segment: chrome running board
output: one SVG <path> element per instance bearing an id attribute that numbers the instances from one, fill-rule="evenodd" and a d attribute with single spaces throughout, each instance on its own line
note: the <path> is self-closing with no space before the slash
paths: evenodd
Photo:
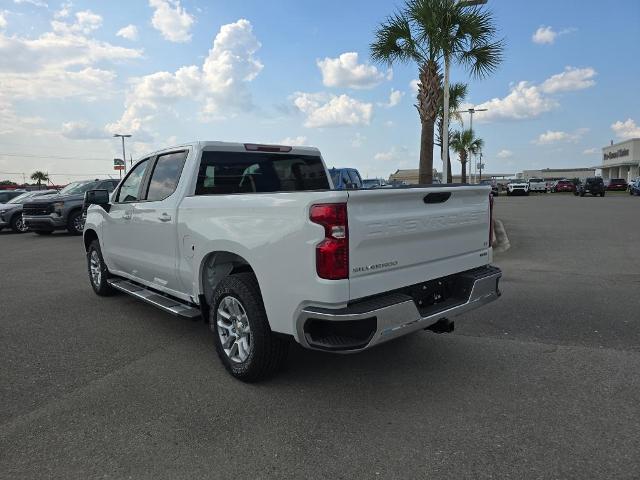
<path id="1" fill-rule="evenodd" d="M 200 309 L 192 305 L 173 298 L 165 296 L 127 280 L 119 278 L 110 278 L 107 281 L 112 287 L 159 308 L 164 311 L 181 317 L 194 318 L 201 316 Z"/>

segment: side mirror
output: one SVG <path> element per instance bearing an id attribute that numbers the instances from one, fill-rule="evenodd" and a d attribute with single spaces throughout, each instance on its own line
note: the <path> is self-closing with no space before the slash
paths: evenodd
<path id="1" fill-rule="evenodd" d="M 84 204 L 84 210 L 86 211 L 90 205 L 98 205 L 108 211 L 110 206 L 109 199 L 109 194 L 108 190 L 104 189 L 99 189 L 95 190 L 90 190 L 85 193 Z"/>

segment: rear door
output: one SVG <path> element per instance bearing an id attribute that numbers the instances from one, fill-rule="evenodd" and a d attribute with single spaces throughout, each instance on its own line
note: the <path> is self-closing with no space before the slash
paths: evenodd
<path id="1" fill-rule="evenodd" d="M 409 188 L 349 191 L 348 212 L 350 280 L 350 298 L 355 299 L 452 274 L 485 265 L 490 262 L 489 241 L 489 200 L 490 186 L 462 186 L 461 187 Z"/>

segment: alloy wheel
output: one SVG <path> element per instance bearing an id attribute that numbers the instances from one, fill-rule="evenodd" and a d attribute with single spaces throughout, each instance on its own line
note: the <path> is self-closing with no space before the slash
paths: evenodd
<path id="1" fill-rule="evenodd" d="M 28 231 L 29 228 L 28 227 L 25 223 L 23 219 L 20 217 L 16 222 L 15 224 L 17 229 L 20 233 L 24 233 Z"/>
<path id="2" fill-rule="evenodd" d="M 102 272 L 102 267 L 101 263 L 100 258 L 96 250 L 92 250 L 90 257 L 90 267 L 91 279 L 95 287 L 99 288 L 101 282 Z"/>
<path id="3" fill-rule="evenodd" d="M 231 361 L 241 363 L 247 360 L 251 352 L 252 345 L 251 340 L 251 331 L 247 314 L 245 309 L 239 300 L 234 297 L 226 296 L 220 302 L 216 314 L 217 332 L 224 351 Z"/>

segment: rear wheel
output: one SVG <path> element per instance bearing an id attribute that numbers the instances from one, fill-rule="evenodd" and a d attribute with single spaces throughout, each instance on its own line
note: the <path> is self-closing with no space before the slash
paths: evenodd
<path id="1" fill-rule="evenodd" d="M 288 353 L 289 341 L 274 334 L 270 328 L 256 278 L 252 273 L 240 273 L 229 276 L 221 281 L 214 295 L 209 317 L 210 327 L 215 335 L 215 344 L 218 355 L 226 369 L 237 379 L 247 382 L 259 381 L 276 373 L 284 364 Z"/>
<path id="2" fill-rule="evenodd" d="M 75 235 L 79 235 L 83 234 L 84 224 L 81 211 L 70 212 L 67 223 L 67 229 L 70 234 Z"/>
<path id="3" fill-rule="evenodd" d="M 601 195 L 599 196 L 604 197 L 605 196 L 605 192 L 603 192 L 599 194 Z"/>
<path id="4" fill-rule="evenodd" d="M 11 220 L 10 225 L 12 230 L 17 233 L 24 233 L 28 231 L 29 229 L 26 225 L 22 218 L 22 214 L 16 214 Z"/>

